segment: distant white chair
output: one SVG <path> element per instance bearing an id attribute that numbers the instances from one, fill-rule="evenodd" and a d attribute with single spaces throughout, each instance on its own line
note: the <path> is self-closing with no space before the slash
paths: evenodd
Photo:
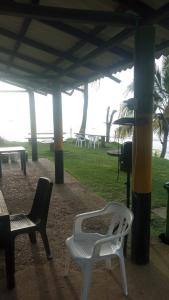
<path id="1" fill-rule="evenodd" d="M 132 223 L 133 218 L 133 214 L 128 208 L 123 205 L 119 203 L 114 202 L 109 204 L 102 209 L 95 211 L 77 215 L 75 219 L 73 230 L 73 235 L 66 240 L 66 244 L 69 251 L 71 255 L 77 263 L 81 268 L 84 276 L 83 285 L 82 296 L 82 300 L 88 300 L 88 293 L 91 281 L 91 275 L 93 264 L 101 260 L 106 260 L 106 265 L 110 270 L 111 266 L 111 256 L 116 255 L 119 257 L 123 281 L 123 287 L 125 296 L 128 294 L 127 283 L 123 251 L 123 242 L 124 236 L 128 234 Z M 107 231 L 105 235 L 98 233 L 90 233 L 82 231 L 82 222 L 86 219 L 100 216 L 107 215 L 111 216 L 109 225 Z M 65 268 L 65 276 L 68 275 L 69 267 L 70 257 L 67 257 Z"/>
<path id="2" fill-rule="evenodd" d="M 98 148 L 99 148 L 100 143 L 99 140 L 99 136 L 92 135 L 88 135 L 88 148 L 92 148 L 92 146 L 95 150 L 97 144 Z"/>
<path id="3" fill-rule="evenodd" d="M 82 145 L 84 144 L 86 148 L 86 140 L 84 135 L 82 134 L 76 134 L 76 146 L 80 147 L 84 146 Z"/>

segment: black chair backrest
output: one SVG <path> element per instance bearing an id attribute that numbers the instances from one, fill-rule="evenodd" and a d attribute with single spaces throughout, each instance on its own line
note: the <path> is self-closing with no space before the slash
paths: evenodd
<path id="1" fill-rule="evenodd" d="M 29 218 L 35 223 L 40 225 L 41 226 L 46 226 L 48 214 L 49 207 L 52 190 L 53 184 L 51 180 L 47 178 L 43 177 L 40 177 L 38 181 L 34 199 L 31 211 L 30 210 Z"/>

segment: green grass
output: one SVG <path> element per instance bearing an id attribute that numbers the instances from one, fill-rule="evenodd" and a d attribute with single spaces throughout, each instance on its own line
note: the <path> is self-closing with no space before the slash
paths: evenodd
<path id="1" fill-rule="evenodd" d="M 76 147 L 75 144 L 70 141 L 64 143 L 64 169 L 71 174 L 89 189 L 105 199 L 107 201 L 116 200 L 125 201 L 126 197 L 126 175 L 123 171 L 118 174 L 118 158 L 107 155 L 107 150 L 114 148 L 117 149 L 117 144 L 112 144 L 106 145 L 106 148 L 93 149 L 81 148 Z M 164 183 L 169 179 L 169 160 L 153 157 L 152 164 L 152 208 L 158 208 L 156 207 L 166 206 L 167 194 L 163 187 Z M 165 230 L 165 221 L 152 213 L 152 234 L 157 235 Z M 53 153 L 49 149 L 49 144 L 38 143 L 39 157 L 46 157 L 53 160 Z M 31 156 L 31 148 L 28 143 L 7 142 L 3 145 L 23 145 L 28 151 L 30 158 Z"/>
<path id="2" fill-rule="evenodd" d="M 117 158 L 107 155 L 108 148 L 102 149 L 95 149 L 78 148 L 74 145 L 65 143 L 64 148 L 64 159 L 65 169 L 91 190 L 104 198 L 108 201 L 112 200 L 116 200 L 125 201 L 126 197 L 126 175 L 124 172 L 120 172 L 118 177 L 118 163 Z M 153 157 L 152 164 L 152 208 L 158 208 L 156 207 L 166 206 L 167 194 L 163 187 L 164 183 L 169 179 L 169 160 Z M 151 219 L 151 232 L 152 236 L 158 236 L 161 232 L 165 232 L 165 222 L 166 221 L 154 214 L 152 214 Z M 109 145 L 110 148 L 114 147 L 117 148 L 117 145 Z"/>
<path id="3" fill-rule="evenodd" d="M 96 149 L 78 148 L 74 145 L 65 143 L 64 148 L 64 158 L 65 170 L 70 173 L 91 190 L 95 192 L 109 201 L 113 199 L 125 199 L 125 185 L 126 177 L 124 173 L 121 173 L 118 177 L 118 163 L 117 158 L 109 156 L 106 152 L 109 149 L 102 149 L 104 148 Z"/>

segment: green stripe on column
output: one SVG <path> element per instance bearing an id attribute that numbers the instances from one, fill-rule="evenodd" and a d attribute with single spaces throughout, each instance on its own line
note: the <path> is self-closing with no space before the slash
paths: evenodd
<path id="1" fill-rule="evenodd" d="M 131 246 L 132 248 L 132 253 L 131 257 L 133 261 L 134 262 L 138 264 L 147 264 L 149 261 L 149 253 L 150 231 L 150 222 L 151 200 L 151 193 L 145 193 L 141 194 L 132 192 L 132 207 L 133 213 L 135 217 L 133 221 L 132 232 L 132 236 L 136 238 L 132 240 Z"/>

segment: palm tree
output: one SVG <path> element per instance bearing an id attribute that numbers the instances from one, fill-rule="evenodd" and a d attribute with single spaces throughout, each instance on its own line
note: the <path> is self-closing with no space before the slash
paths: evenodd
<path id="1" fill-rule="evenodd" d="M 155 75 L 154 87 L 153 116 L 153 125 L 154 131 L 158 134 L 162 147 L 162 149 L 160 157 L 164 158 L 166 153 L 167 148 L 167 144 L 169 132 L 169 56 L 163 59 L 162 67 L 161 72 L 156 66 Z"/>
<path id="2" fill-rule="evenodd" d="M 120 107 L 119 116 L 118 118 L 130 117 L 134 117 L 134 111 L 133 106 L 129 104 L 131 99 L 128 100 L 123 102 Z M 121 139 L 123 139 L 127 137 L 128 136 L 132 136 L 133 132 L 133 127 L 130 125 L 127 125 L 123 126 L 119 126 L 115 131 L 115 136 Z M 131 88 L 133 91 L 133 82 L 128 88 L 127 94 L 130 90 L 131 93 Z"/>
<path id="3" fill-rule="evenodd" d="M 86 126 L 87 119 L 88 105 L 88 86 L 87 82 L 84 86 L 84 99 L 83 110 L 82 121 L 81 126 L 79 132 L 79 133 L 84 134 L 85 134 Z"/>
<path id="4" fill-rule="evenodd" d="M 162 146 L 162 150 L 160 156 L 162 158 L 164 158 L 166 153 L 167 148 L 167 144 L 169 132 L 169 56 L 163 58 L 162 66 L 161 71 L 156 65 L 155 72 L 154 82 L 153 105 L 153 129 L 154 131 L 158 136 Z M 133 110 L 129 109 L 128 106 L 128 102 L 126 101 L 123 105 L 120 112 L 120 116 L 130 116 L 133 114 Z M 130 136 L 132 131 L 131 127 L 129 127 L 127 131 L 127 129 L 128 128 L 124 129 L 119 128 L 118 133 L 120 137 L 123 137 L 128 135 L 128 131 L 129 129 Z M 128 92 L 129 92 L 133 91 L 134 85 L 133 87 L 133 83 L 131 83 L 128 88 Z M 121 135 L 120 134 L 120 130 L 123 134 L 123 136 Z"/>
<path id="5" fill-rule="evenodd" d="M 110 106 L 107 107 L 106 120 L 106 143 L 109 143 L 110 139 L 110 133 L 112 122 L 114 115 L 116 112 L 116 110 L 112 110 L 110 114 Z"/>

